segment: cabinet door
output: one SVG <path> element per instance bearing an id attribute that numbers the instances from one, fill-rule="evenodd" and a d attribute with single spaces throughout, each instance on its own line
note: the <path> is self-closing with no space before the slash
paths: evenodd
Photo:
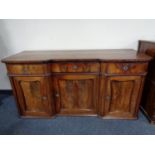
<path id="1" fill-rule="evenodd" d="M 106 77 L 105 80 L 105 86 L 106 84 L 105 92 L 105 96 L 103 93 L 104 99 L 104 116 L 106 117 L 126 118 L 130 119 L 131 118 L 136 118 L 137 116 L 137 108 L 139 108 L 139 101 L 141 94 L 142 88 L 143 78 L 139 76 L 115 76 L 113 77 Z"/>
<path id="2" fill-rule="evenodd" d="M 92 115 L 96 114 L 96 109 L 98 98 L 98 76 L 96 75 L 58 75 L 54 77 L 54 85 L 55 95 L 56 109 L 59 114 L 84 115 Z"/>
<path id="3" fill-rule="evenodd" d="M 51 116 L 54 111 L 54 106 L 52 109 L 52 103 L 51 105 L 52 99 L 50 93 L 50 89 L 49 85 L 50 79 L 47 77 L 13 77 L 12 81 L 13 85 L 15 91 L 14 91 L 16 96 L 19 108 L 20 111 L 22 116 L 44 116 Z"/>

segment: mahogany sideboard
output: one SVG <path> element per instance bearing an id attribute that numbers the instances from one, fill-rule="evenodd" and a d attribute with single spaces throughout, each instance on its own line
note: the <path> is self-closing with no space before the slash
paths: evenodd
<path id="1" fill-rule="evenodd" d="M 88 116 L 97 115 L 105 118 L 130 119 L 136 119 L 138 111 L 144 83 L 148 67 L 148 63 L 152 58 L 144 53 L 137 54 L 136 51 L 128 49 L 120 50 L 81 50 L 59 51 L 25 51 L 6 58 L 1 61 L 7 64 L 6 65 L 8 73 L 16 100 L 20 115 L 24 117 L 51 117 L 57 115 L 66 115 L 79 116 L 90 115 Z"/>

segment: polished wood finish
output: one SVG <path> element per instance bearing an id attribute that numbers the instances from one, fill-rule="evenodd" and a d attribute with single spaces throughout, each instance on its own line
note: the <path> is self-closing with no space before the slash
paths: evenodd
<path id="1" fill-rule="evenodd" d="M 106 84 L 106 87 L 104 92 L 104 97 L 103 101 L 104 105 L 104 109 L 103 113 L 104 117 L 111 118 L 116 118 L 114 117 L 126 118 L 130 119 L 131 118 L 137 117 L 137 107 L 139 104 L 138 98 L 140 93 L 141 87 L 143 81 L 143 77 L 137 76 L 113 76 L 111 77 L 107 77 L 104 79 Z"/>
<path id="2" fill-rule="evenodd" d="M 151 50 L 152 52 L 152 49 L 155 49 L 155 44 L 154 46 L 155 42 L 151 41 L 141 40 L 139 40 L 138 49 L 138 53 L 146 53 Z"/>
<path id="3" fill-rule="evenodd" d="M 100 70 L 100 65 L 99 63 L 85 62 L 87 63 L 83 62 L 82 63 L 78 62 L 66 62 L 68 63 L 62 62 L 64 63 L 60 62 L 62 63 L 52 63 L 52 64 L 51 68 L 52 72 L 73 72 L 71 73 L 76 72 L 87 72 L 85 73 L 94 72 L 99 72 Z"/>
<path id="4" fill-rule="evenodd" d="M 81 74 L 79 75 L 73 74 L 75 75 L 70 75 L 64 74 L 66 75 L 55 75 L 54 78 L 54 90 L 55 94 L 54 94 L 56 106 L 57 113 L 61 114 L 65 114 L 78 115 L 83 114 L 88 115 L 97 114 L 97 108 L 96 110 L 98 99 L 98 76 L 96 75 L 85 75 Z"/>
<path id="5" fill-rule="evenodd" d="M 17 76 L 13 78 L 12 79 L 13 87 L 15 91 L 16 97 L 17 95 L 17 99 L 19 106 L 21 115 L 24 116 L 44 116 L 46 117 L 51 116 L 55 114 L 55 110 L 53 104 L 50 103 L 54 103 L 53 102 L 50 85 L 50 78 L 48 77 L 21 77 Z"/>
<path id="6" fill-rule="evenodd" d="M 140 62 L 142 63 L 130 63 L 132 62 L 127 63 L 125 62 L 119 63 L 115 62 L 117 63 L 102 63 L 101 66 L 101 72 L 108 74 L 146 74 L 147 72 L 148 64 L 146 63 Z"/>
<path id="7" fill-rule="evenodd" d="M 7 64 L 7 69 L 9 74 L 17 74 L 15 75 L 19 74 L 24 75 L 41 74 L 48 73 L 50 72 L 49 69 L 48 65 L 44 64 Z"/>
<path id="8" fill-rule="evenodd" d="M 9 57 L 2 60 L 2 62 L 6 63 L 8 74 L 10 78 L 19 111 L 22 116 L 27 117 L 50 117 L 56 115 L 97 115 L 105 118 L 133 119 L 137 118 L 137 114 L 145 77 L 147 70 L 148 63 L 152 58 L 144 53 L 140 54 L 133 50 L 123 50 L 92 50 L 48 51 L 26 51 Z"/>
<path id="9" fill-rule="evenodd" d="M 125 61 L 130 62 L 136 61 L 136 62 L 140 61 L 140 62 L 144 61 L 149 61 L 150 59 L 150 57 L 143 53 L 137 55 L 137 53 L 135 50 L 127 49 L 118 49 L 114 50 L 64 50 L 46 51 L 24 51 L 20 53 L 14 55 L 3 59 L 2 62 L 9 63 L 21 63 L 19 64 L 26 63 L 37 63 L 46 62 L 65 61 L 84 61 L 84 62 L 88 61 L 92 62 L 93 61 L 102 61 L 102 59 L 105 63 L 106 61 L 115 62 Z"/>
<path id="10" fill-rule="evenodd" d="M 152 57 L 153 58 L 151 62 L 149 64 L 148 70 L 148 74 L 146 78 L 146 80 L 142 97 L 141 103 L 142 109 L 146 115 L 150 122 L 155 124 L 155 42 L 147 41 L 139 41 L 139 45 L 138 52 L 141 53 L 145 53 Z"/>

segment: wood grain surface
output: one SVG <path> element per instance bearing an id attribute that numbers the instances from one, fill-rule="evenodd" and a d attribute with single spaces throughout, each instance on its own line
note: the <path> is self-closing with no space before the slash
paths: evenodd
<path id="1" fill-rule="evenodd" d="M 117 50 L 91 50 L 49 51 L 25 51 L 9 57 L 2 60 L 2 62 L 6 63 L 8 73 L 16 100 L 20 115 L 26 117 L 51 117 L 57 115 L 70 115 L 75 116 L 79 115 L 81 116 L 88 115 L 86 116 L 98 115 L 104 118 L 131 119 L 137 118 L 138 110 L 145 77 L 147 73 L 148 63 L 153 58 L 143 53 L 138 54 L 135 50 L 125 49 Z"/>
<path id="2" fill-rule="evenodd" d="M 72 61 L 70 60 L 79 61 L 94 61 L 98 60 L 111 61 L 147 61 L 151 59 L 152 58 L 144 53 L 137 54 L 137 51 L 128 49 L 116 49 L 114 50 L 68 50 L 58 51 L 60 50 L 54 51 L 24 51 L 8 57 L 3 59 L 2 62 L 11 63 L 27 63 L 33 62 L 31 63 L 43 62 L 62 61 Z"/>

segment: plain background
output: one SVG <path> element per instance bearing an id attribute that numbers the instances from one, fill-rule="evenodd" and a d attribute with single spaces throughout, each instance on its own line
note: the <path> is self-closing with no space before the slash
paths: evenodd
<path id="1" fill-rule="evenodd" d="M 98 20 L 96 19 L 87 20 L 83 19 L 83 20 L 64 19 L 56 20 L 52 19 L 44 20 L 33 20 L 35 19 L 27 20 L 28 19 L 23 20 L 17 19 L 19 20 L 0 20 L 0 59 L 18 52 L 25 50 L 56 49 L 111 49 L 128 48 L 137 49 L 138 40 L 142 39 L 151 40 L 155 40 L 155 20 L 122 20 L 115 19 L 107 20 L 102 19 Z M 0 63 L 0 90 L 11 89 L 9 80 L 6 74 L 6 69 L 4 64 Z"/>

